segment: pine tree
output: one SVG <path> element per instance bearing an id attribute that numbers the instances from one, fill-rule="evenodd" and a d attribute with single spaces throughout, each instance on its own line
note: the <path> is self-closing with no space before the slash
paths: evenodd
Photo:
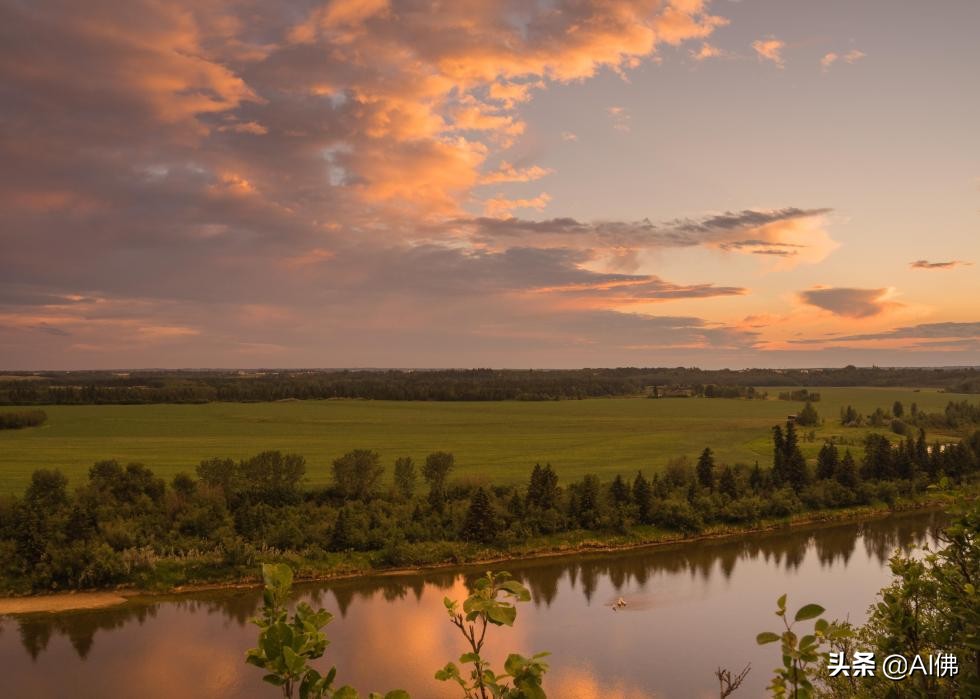
<path id="1" fill-rule="evenodd" d="M 749 487 L 755 492 L 759 492 L 763 487 L 764 483 L 764 479 L 762 471 L 757 460 L 749 476 Z"/>
<path id="2" fill-rule="evenodd" d="M 543 468 L 537 463 L 532 472 L 527 494 L 527 504 L 529 508 L 536 508 L 543 511 L 557 508 L 559 500 L 558 476 L 549 463 Z"/>
<path id="3" fill-rule="evenodd" d="M 777 425 L 772 428 L 773 434 L 774 453 L 773 457 L 772 476 L 773 484 L 778 487 L 782 486 L 787 480 L 787 476 L 785 472 L 785 438 L 781 427 Z"/>
<path id="4" fill-rule="evenodd" d="M 480 486 L 472 496 L 461 530 L 461 537 L 465 540 L 486 543 L 493 541 L 497 534 L 497 519 L 488 495 L 484 489 Z"/>
<path id="5" fill-rule="evenodd" d="M 332 534 L 329 546 L 330 550 L 335 551 L 347 551 L 353 547 L 353 525 L 348 507 L 344 506 L 339 513 Z"/>
<path id="6" fill-rule="evenodd" d="M 610 494 L 614 505 L 623 505 L 629 502 L 630 498 L 630 488 L 619 474 L 617 474 L 610 488 Z"/>
<path id="7" fill-rule="evenodd" d="M 731 467 L 726 465 L 722 471 L 719 481 L 719 491 L 724 494 L 733 499 L 738 497 L 736 478 L 733 470 Z"/>
<path id="8" fill-rule="evenodd" d="M 641 471 L 638 471 L 633 483 L 632 490 L 632 498 L 637 510 L 637 514 L 638 518 L 641 523 L 648 524 L 652 522 L 652 506 L 653 490 L 651 484 L 646 480 Z"/>
<path id="9" fill-rule="evenodd" d="M 714 490 L 714 459 L 710 448 L 705 448 L 699 457 L 696 468 L 696 472 L 698 483 L 701 487 L 710 490 Z"/>
<path id="10" fill-rule="evenodd" d="M 839 455 L 836 446 L 829 442 L 825 442 L 818 455 L 816 476 L 818 480 L 825 480 L 833 478 L 839 465 Z"/>
<path id="11" fill-rule="evenodd" d="M 858 480 L 857 468 L 853 456 L 848 448 L 841 459 L 834 478 L 843 486 L 850 488 L 856 487 Z"/>
<path id="12" fill-rule="evenodd" d="M 597 476 L 588 473 L 579 485 L 578 509 L 577 513 L 580 526 L 587 529 L 597 529 L 601 523 L 600 504 L 600 482 Z"/>
<path id="13" fill-rule="evenodd" d="M 819 416 L 816 410 L 810 401 L 807 401 L 804 407 L 797 417 L 797 423 L 804 426 L 816 426 L 819 422 Z"/>
<path id="14" fill-rule="evenodd" d="M 792 422 L 787 422 L 785 434 L 783 462 L 786 481 L 798 492 L 805 487 L 809 479 L 805 460 L 799 448 L 795 427 Z"/>

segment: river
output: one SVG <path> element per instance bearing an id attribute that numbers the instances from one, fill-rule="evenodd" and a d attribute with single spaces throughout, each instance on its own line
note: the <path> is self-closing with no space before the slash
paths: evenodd
<path id="1" fill-rule="evenodd" d="M 532 590 L 532 602 L 520 605 L 515 628 L 490 630 L 488 646 L 497 664 L 509 652 L 551 651 L 546 688 L 553 698 L 718 697 L 714 670 L 720 665 L 736 671 L 751 662 L 752 670 L 737 697 L 760 697 L 778 660 L 776 646 L 757 647 L 754 638 L 760 630 L 777 630 L 775 599 L 787 591 L 791 610 L 813 601 L 827 607 L 827 616 L 862 622 L 878 590 L 889 581 L 888 559 L 896 547 L 933 542 L 944 517 L 938 512 L 915 512 L 862 523 L 835 524 L 620 552 L 540 559 L 505 566 Z M 256 590 L 235 590 L 133 600 L 112 609 L 1 619 L 0 658 L 4 697 L 145 698 L 276 697 L 276 688 L 261 683 L 261 670 L 243 664 L 245 650 L 254 645 L 257 629 L 248 622 L 262 601 Z M 339 684 L 351 684 L 364 693 L 403 687 L 417 699 L 459 696 L 450 685 L 434 680 L 435 671 L 464 652 L 463 639 L 446 618 L 443 597 L 465 598 L 466 582 L 480 572 L 471 568 L 414 575 L 379 576 L 297 587 L 297 596 L 336 615 L 326 629 L 331 642 L 319 667 L 337 666 Z M 611 604 L 621 596 L 627 607 L 614 611 Z"/>

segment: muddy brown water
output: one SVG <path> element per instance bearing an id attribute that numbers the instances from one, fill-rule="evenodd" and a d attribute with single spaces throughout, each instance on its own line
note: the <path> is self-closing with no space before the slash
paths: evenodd
<path id="1" fill-rule="evenodd" d="M 751 662 L 752 670 L 737 697 L 760 697 L 778 660 L 775 646 L 757 647 L 754 638 L 760 630 L 776 630 L 775 599 L 787 591 L 791 609 L 812 601 L 827 607 L 827 616 L 862 622 L 878 590 L 889 581 L 888 559 L 897 547 L 934 542 L 945 519 L 940 512 L 914 512 L 866 522 L 827 525 L 645 549 L 513 563 L 506 567 L 530 588 L 534 601 L 520 606 L 515 628 L 491 630 L 488 654 L 499 664 L 508 652 L 551 651 L 546 690 L 554 698 L 629 697 L 718 697 L 716 667 L 738 669 Z M 277 689 L 261 682 L 261 671 L 243 662 L 245 651 L 254 644 L 257 628 L 249 623 L 262 601 L 257 590 L 233 590 L 164 598 L 134 599 L 116 608 L 0 619 L 0 665 L 3 697 L 162 697 L 276 697 Z M 337 666 L 339 684 L 351 684 L 364 693 L 404 687 L 417 699 L 457 697 L 451 686 L 434 680 L 434 672 L 466 650 L 456 629 L 447 622 L 443 597 L 464 598 L 467 584 L 480 572 L 471 568 L 412 575 L 370 577 L 297 587 L 297 598 L 326 608 L 336 616 L 326 629 L 331 642 L 319 667 Z M 612 604 L 622 596 L 627 607 L 614 611 Z"/>

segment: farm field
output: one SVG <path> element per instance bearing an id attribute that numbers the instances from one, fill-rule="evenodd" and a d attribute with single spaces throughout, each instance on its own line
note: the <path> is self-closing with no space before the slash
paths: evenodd
<path id="1" fill-rule="evenodd" d="M 563 480 L 576 479 L 591 471 L 605 478 L 661 469 L 669 459 L 685 455 L 693 460 L 705 446 L 711 447 L 719 462 L 771 462 L 770 428 L 804 404 L 774 399 L 780 389 L 768 387 L 769 400 L 674 398 L 668 399 L 618 398 L 547 402 L 424 402 L 351 400 L 149 405 L 43 406 L 49 421 L 42 427 L 0 432 L 0 493 L 20 493 L 36 468 L 60 468 L 75 484 L 83 481 L 91 464 L 102 459 L 144 463 L 168 480 L 179 471 L 193 472 L 199 460 L 215 456 L 241 458 L 272 448 L 306 456 L 309 484 L 329 483 L 331 461 L 352 448 L 379 450 L 389 471 L 396 456 L 410 455 L 420 462 L 431 451 L 446 450 L 456 455 L 454 478 L 506 483 L 526 480 L 534 462 L 551 462 Z M 865 415 L 879 406 L 889 411 L 895 399 L 927 411 L 941 411 L 949 401 L 978 398 L 926 389 L 862 388 L 822 388 L 822 400 L 814 405 L 825 422 L 816 431 L 816 441 L 801 443 L 805 455 L 813 458 L 826 436 L 843 436 L 859 456 L 861 442 L 868 429 L 839 427 L 840 407 L 850 404 Z"/>

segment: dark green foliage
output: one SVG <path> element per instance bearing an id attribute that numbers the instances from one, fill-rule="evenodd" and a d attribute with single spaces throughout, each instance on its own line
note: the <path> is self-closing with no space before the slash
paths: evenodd
<path id="1" fill-rule="evenodd" d="M 439 451 L 428 455 L 422 471 L 424 477 L 430 488 L 429 495 L 429 502 L 434 507 L 441 510 L 445 502 L 446 496 L 446 485 L 448 476 L 454 465 L 454 454 Z"/>
<path id="2" fill-rule="evenodd" d="M 331 535 L 329 546 L 330 550 L 337 551 L 346 551 L 354 548 L 354 533 L 351 513 L 348 507 L 342 507 L 339 512 Z"/>
<path id="3" fill-rule="evenodd" d="M 788 485 L 798 492 L 810 481 L 805 460 L 799 448 L 795 426 L 792 421 L 786 422 L 785 433 L 778 425 L 773 428 L 774 456 L 772 475 L 773 484 L 778 487 Z"/>
<path id="4" fill-rule="evenodd" d="M 796 420 L 797 424 L 804 426 L 817 426 L 820 422 L 819 416 L 811 401 L 808 399 L 804 407 L 798 415 Z"/>
<path id="5" fill-rule="evenodd" d="M 476 490 L 471 499 L 460 533 L 463 540 L 489 543 L 496 538 L 498 530 L 498 520 L 486 491 L 481 487 Z"/>
<path id="6" fill-rule="evenodd" d="M 895 418 L 902 418 L 904 413 L 904 409 L 903 405 L 900 401 L 896 400 L 893 404 L 892 409 L 892 413 Z"/>
<path id="7" fill-rule="evenodd" d="M 333 471 L 334 481 L 338 491 L 345 499 L 365 500 L 374 495 L 379 485 L 385 469 L 381 464 L 380 454 L 372 450 L 356 449 L 333 461 Z"/>
<path id="8" fill-rule="evenodd" d="M 414 462 L 411 457 L 401 457 L 395 460 L 394 473 L 394 480 L 397 493 L 405 500 L 410 500 L 414 495 L 417 477 Z"/>
<path id="9" fill-rule="evenodd" d="M 11 429 L 19 429 L 42 425 L 47 419 L 47 414 L 42 410 L 27 410 L 16 412 L 0 412 L 0 430 Z"/>
<path id="10" fill-rule="evenodd" d="M 238 466 L 232 459 L 212 458 L 200 462 L 197 468 L 198 479 L 207 486 L 213 488 L 219 489 L 228 500 L 237 492 L 240 478 L 240 471 Z"/>
<path id="11" fill-rule="evenodd" d="M 601 501 L 601 488 L 598 476 L 592 474 L 588 474 L 578 483 L 573 484 L 570 505 L 570 515 L 583 529 L 598 529 L 601 523 L 602 512 Z"/>
<path id="12" fill-rule="evenodd" d="M 628 504 L 631 498 L 630 486 L 624 480 L 621 475 L 617 474 L 610 486 L 610 498 L 614 506 L 622 506 Z"/>
<path id="13" fill-rule="evenodd" d="M 297 502 L 300 496 L 299 487 L 305 475 L 305 460 L 302 456 L 294 454 L 283 455 L 280 451 L 266 451 L 240 463 L 238 470 L 239 474 L 238 481 L 243 495 L 250 500 L 275 505 L 283 505 Z"/>
<path id="14" fill-rule="evenodd" d="M 855 488 L 858 483 L 858 470 L 854 459 L 849 449 L 846 450 L 834 475 L 836 481 L 843 486 L 849 488 Z"/>
<path id="15" fill-rule="evenodd" d="M 639 523 L 648 524 L 652 522 L 653 504 L 653 489 L 649 481 L 643 476 L 642 472 L 638 471 L 632 486 L 632 500 L 636 508 L 637 516 Z"/>
<path id="16" fill-rule="evenodd" d="M 894 455 L 891 444 L 887 437 L 876 433 L 867 434 L 864 445 L 865 453 L 860 473 L 862 480 L 873 480 L 886 479 L 895 477 L 895 470 Z"/>
<path id="17" fill-rule="evenodd" d="M 738 488 L 734 470 L 729 466 L 726 465 L 722 470 L 719 480 L 718 488 L 719 492 L 733 499 L 738 497 Z"/>
<path id="18" fill-rule="evenodd" d="M 0 404 L 100 404 L 199 403 L 213 401 L 264 401 L 290 399 L 360 398 L 386 400 L 554 400 L 619 395 L 640 395 L 652 386 L 700 386 L 702 395 L 707 395 L 709 384 L 714 395 L 742 387 L 790 386 L 874 386 L 943 388 L 957 393 L 980 393 L 980 377 L 974 368 L 952 369 L 940 372 L 918 368 L 891 369 L 846 367 L 815 372 L 757 369 L 737 372 L 682 368 L 633 368 L 548 371 L 509 370 L 353 371 L 275 371 L 250 374 L 224 370 L 207 371 L 151 370 L 130 372 L 126 377 L 110 372 L 31 372 L 29 382 L 16 377 L 0 381 Z M 790 392 L 789 398 L 817 402 L 818 394 L 804 388 Z"/>
<path id="19" fill-rule="evenodd" d="M 710 448 L 705 448 L 699 457 L 696 467 L 696 473 L 698 485 L 709 490 L 713 490 L 714 486 L 714 470 L 715 466 L 712 452 Z"/>
<path id="20" fill-rule="evenodd" d="M 816 476 L 817 480 L 824 480 L 834 478 L 839 466 L 839 456 L 838 451 L 835 445 L 829 442 L 825 442 L 818 455 L 817 463 Z"/>
<path id="21" fill-rule="evenodd" d="M 533 468 L 527 492 L 527 504 L 529 508 L 536 508 L 540 510 L 547 510 L 556 509 L 559 504 L 560 493 L 557 475 L 550 463 L 543 468 L 537 463 Z"/>

